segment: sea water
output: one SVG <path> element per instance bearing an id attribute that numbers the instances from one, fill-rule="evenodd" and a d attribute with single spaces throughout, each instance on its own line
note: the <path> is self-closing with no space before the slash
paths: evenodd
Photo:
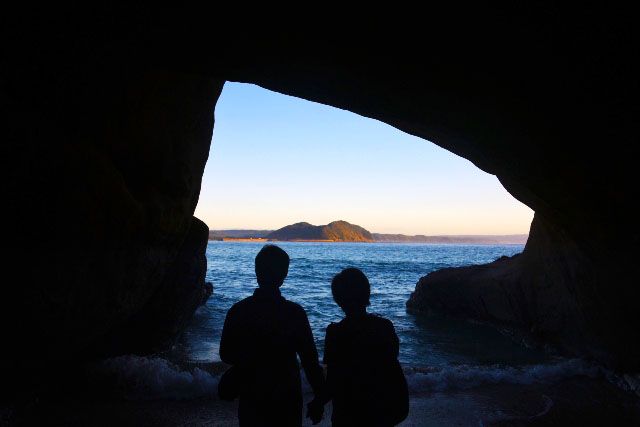
<path id="1" fill-rule="evenodd" d="M 327 324 L 341 320 L 343 314 L 332 298 L 330 288 L 331 278 L 345 267 L 359 267 L 368 276 L 371 284 L 371 304 L 368 310 L 392 321 L 400 341 L 400 360 L 406 375 L 413 404 L 413 417 L 429 419 L 437 425 L 482 425 L 491 420 L 517 418 L 548 410 L 552 403 L 546 396 L 533 393 L 524 404 L 527 414 L 511 414 L 513 406 L 522 406 L 512 393 L 530 385 L 531 389 L 567 378 L 611 376 L 594 365 L 579 359 L 564 359 L 527 347 L 489 326 L 467 320 L 425 315 L 406 311 L 406 302 L 421 277 L 437 269 L 487 263 L 503 256 L 512 256 L 524 250 L 522 245 L 361 244 L 354 243 L 284 243 L 279 244 L 291 257 L 289 274 L 281 290 L 284 297 L 302 305 L 307 313 L 321 358 Z M 206 254 L 208 263 L 206 280 L 213 283 L 214 291 L 210 299 L 197 310 L 189 326 L 171 352 L 146 356 L 126 355 L 108 359 L 99 364 L 98 370 L 116 379 L 123 396 L 131 400 L 180 399 L 216 399 L 219 376 L 224 368 L 219 361 L 219 341 L 226 313 L 233 304 L 252 294 L 257 286 L 254 269 L 254 258 L 264 244 L 248 242 L 208 242 Z M 302 381 L 306 399 L 312 398 L 309 385 Z M 423 425 L 422 420 L 416 424 L 407 420 L 407 425 Z"/>
<path id="2" fill-rule="evenodd" d="M 431 244 L 278 242 L 290 257 L 289 274 L 281 290 L 284 297 L 299 304 L 306 310 L 319 352 L 323 352 L 325 331 L 328 323 L 340 321 L 344 314 L 332 299 L 330 287 L 332 277 L 346 267 L 359 267 L 367 276 L 371 284 L 371 304 L 368 310 L 392 321 L 400 341 L 400 362 L 407 366 L 424 368 L 479 364 L 509 363 L 516 364 L 540 361 L 544 356 L 517 343 L 490 327 L 467 321 L 420 315 L 406 311 L 406 302 L 421 277 L 437 269 L 487 263 L 503 256 L 511 256 L 523 251 L 523 245 L 441 245 Z M 228 309 L 235 303 L 252 294 L 257 286 L 254 269 L 254 258 L 264 243 L 212 241 L 208 244 L 206 254 L 208 263 L 206 280 L 213 283 L 214 291 L 207 303 L 198 309 L 191 324 L 172 353 L 171 358 L 192 362 L 219 362 L 218 348 L 223 322 Z"/>

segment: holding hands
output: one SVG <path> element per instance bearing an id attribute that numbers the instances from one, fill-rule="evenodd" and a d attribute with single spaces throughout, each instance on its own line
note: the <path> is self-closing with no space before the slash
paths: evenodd
<path id="1" fill-rule="evenodd" d="M 324 411 L 324 404 L 321 400 L 316 397 L 307 405 L 307 418 L 310 418 L 313 424 L 318 424 L 322 420 Z"/>

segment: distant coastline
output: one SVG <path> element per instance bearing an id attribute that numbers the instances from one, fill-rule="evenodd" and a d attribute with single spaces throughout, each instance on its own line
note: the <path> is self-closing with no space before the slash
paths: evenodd
<path id="1" fill-rule="evenodd" d="M 415 235 L 372 233 L 361 227 L 344 221 L 336 221 L 323 226 L 317 226 L 302 222 L 286 226 L 276 230 L 241 230 L 209 230 L 209 240 L 233 242 L 276 242 L 280 241 L 293 242 L 349 242 L 372 243 L 417 243 L 499 245 L 512 244 L 525 245 L 529 234 L 495 235 Z"/>
<path id="2" fill-rule="evenodd" d="M 268 240 L 265 238 L 260 238 L 248 237 L 244 238 L 240 237 L 229 237 L 213 238 L 209 237 L 209 240 L 231 241 L 244 242 L 265 242 Z"/>

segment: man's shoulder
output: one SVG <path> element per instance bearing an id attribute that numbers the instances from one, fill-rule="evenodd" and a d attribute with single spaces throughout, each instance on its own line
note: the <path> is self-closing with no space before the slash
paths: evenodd
<path id="1" fill-rule="evenodd" d="M 368 317 L 370 320 L 370 321 L 382 323 L 389 323 L 392 322 L 388 319 L 379 314 L 375 313 L 368 313 Z"/>
<path id="2" fill-rule="evenodd" d="M 233 304 L 229 311 L 230 314 L 239 313 L 254 310 L 256 306 L 262 304 L 253 295 L 245 298 Z M 278 303 L 281 304 L 281 309 L 290 315 L 296 316 L 306 316 L 306 312 L 300 304 L 286 299 L 282 297 Z"/>
<path id="3" fill-rule="evenodd" d="M 389 326 L 393 327 L 393 325 L 392 321 L 378 314 L 372 313 L 371 312 L 368 316 L 370 322 L 379 325 Z"/>
<path id="4" fill-rule="evenodd" d="M 284 302 L 284 305 L 287 310 L 294 313 L 302 315 L 302 314 L 306 315 L 306 311 L 304 309 L 301 305 L 297 303 L 283 298 Z"/>

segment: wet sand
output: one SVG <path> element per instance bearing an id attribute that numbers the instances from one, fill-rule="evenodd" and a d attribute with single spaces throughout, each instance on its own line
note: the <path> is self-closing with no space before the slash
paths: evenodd
<path id="1" fill-rule="evenodd" d="M 622 390 L 603 380 L 584 377 L 575 377 L 550 385 L 507 385 L 503 384 L 484 386 L 469 390 L 419 394 L 411 397 L 410 417 L 401 426 L 466 426 L 491 425 L 510 426 L 611 425 L 640 425 L 640 400 L 637 395 Z M 3 405 L 0 411 L 0 422 L 2 426 L 25 425 L 105 426 L 236 426 L 237 403 L 222 402 L 213 397 L 181 401 L 164 400 L 150 401 L 127 401 L 115 399 L 89 400 L 76 397 L 43 400 L 35 399 L 19 404 Z M 330 404 L 328 406 L 322 426 L 330 425 Z M 302 425 L 311 425 L 308 419 Z"/>

